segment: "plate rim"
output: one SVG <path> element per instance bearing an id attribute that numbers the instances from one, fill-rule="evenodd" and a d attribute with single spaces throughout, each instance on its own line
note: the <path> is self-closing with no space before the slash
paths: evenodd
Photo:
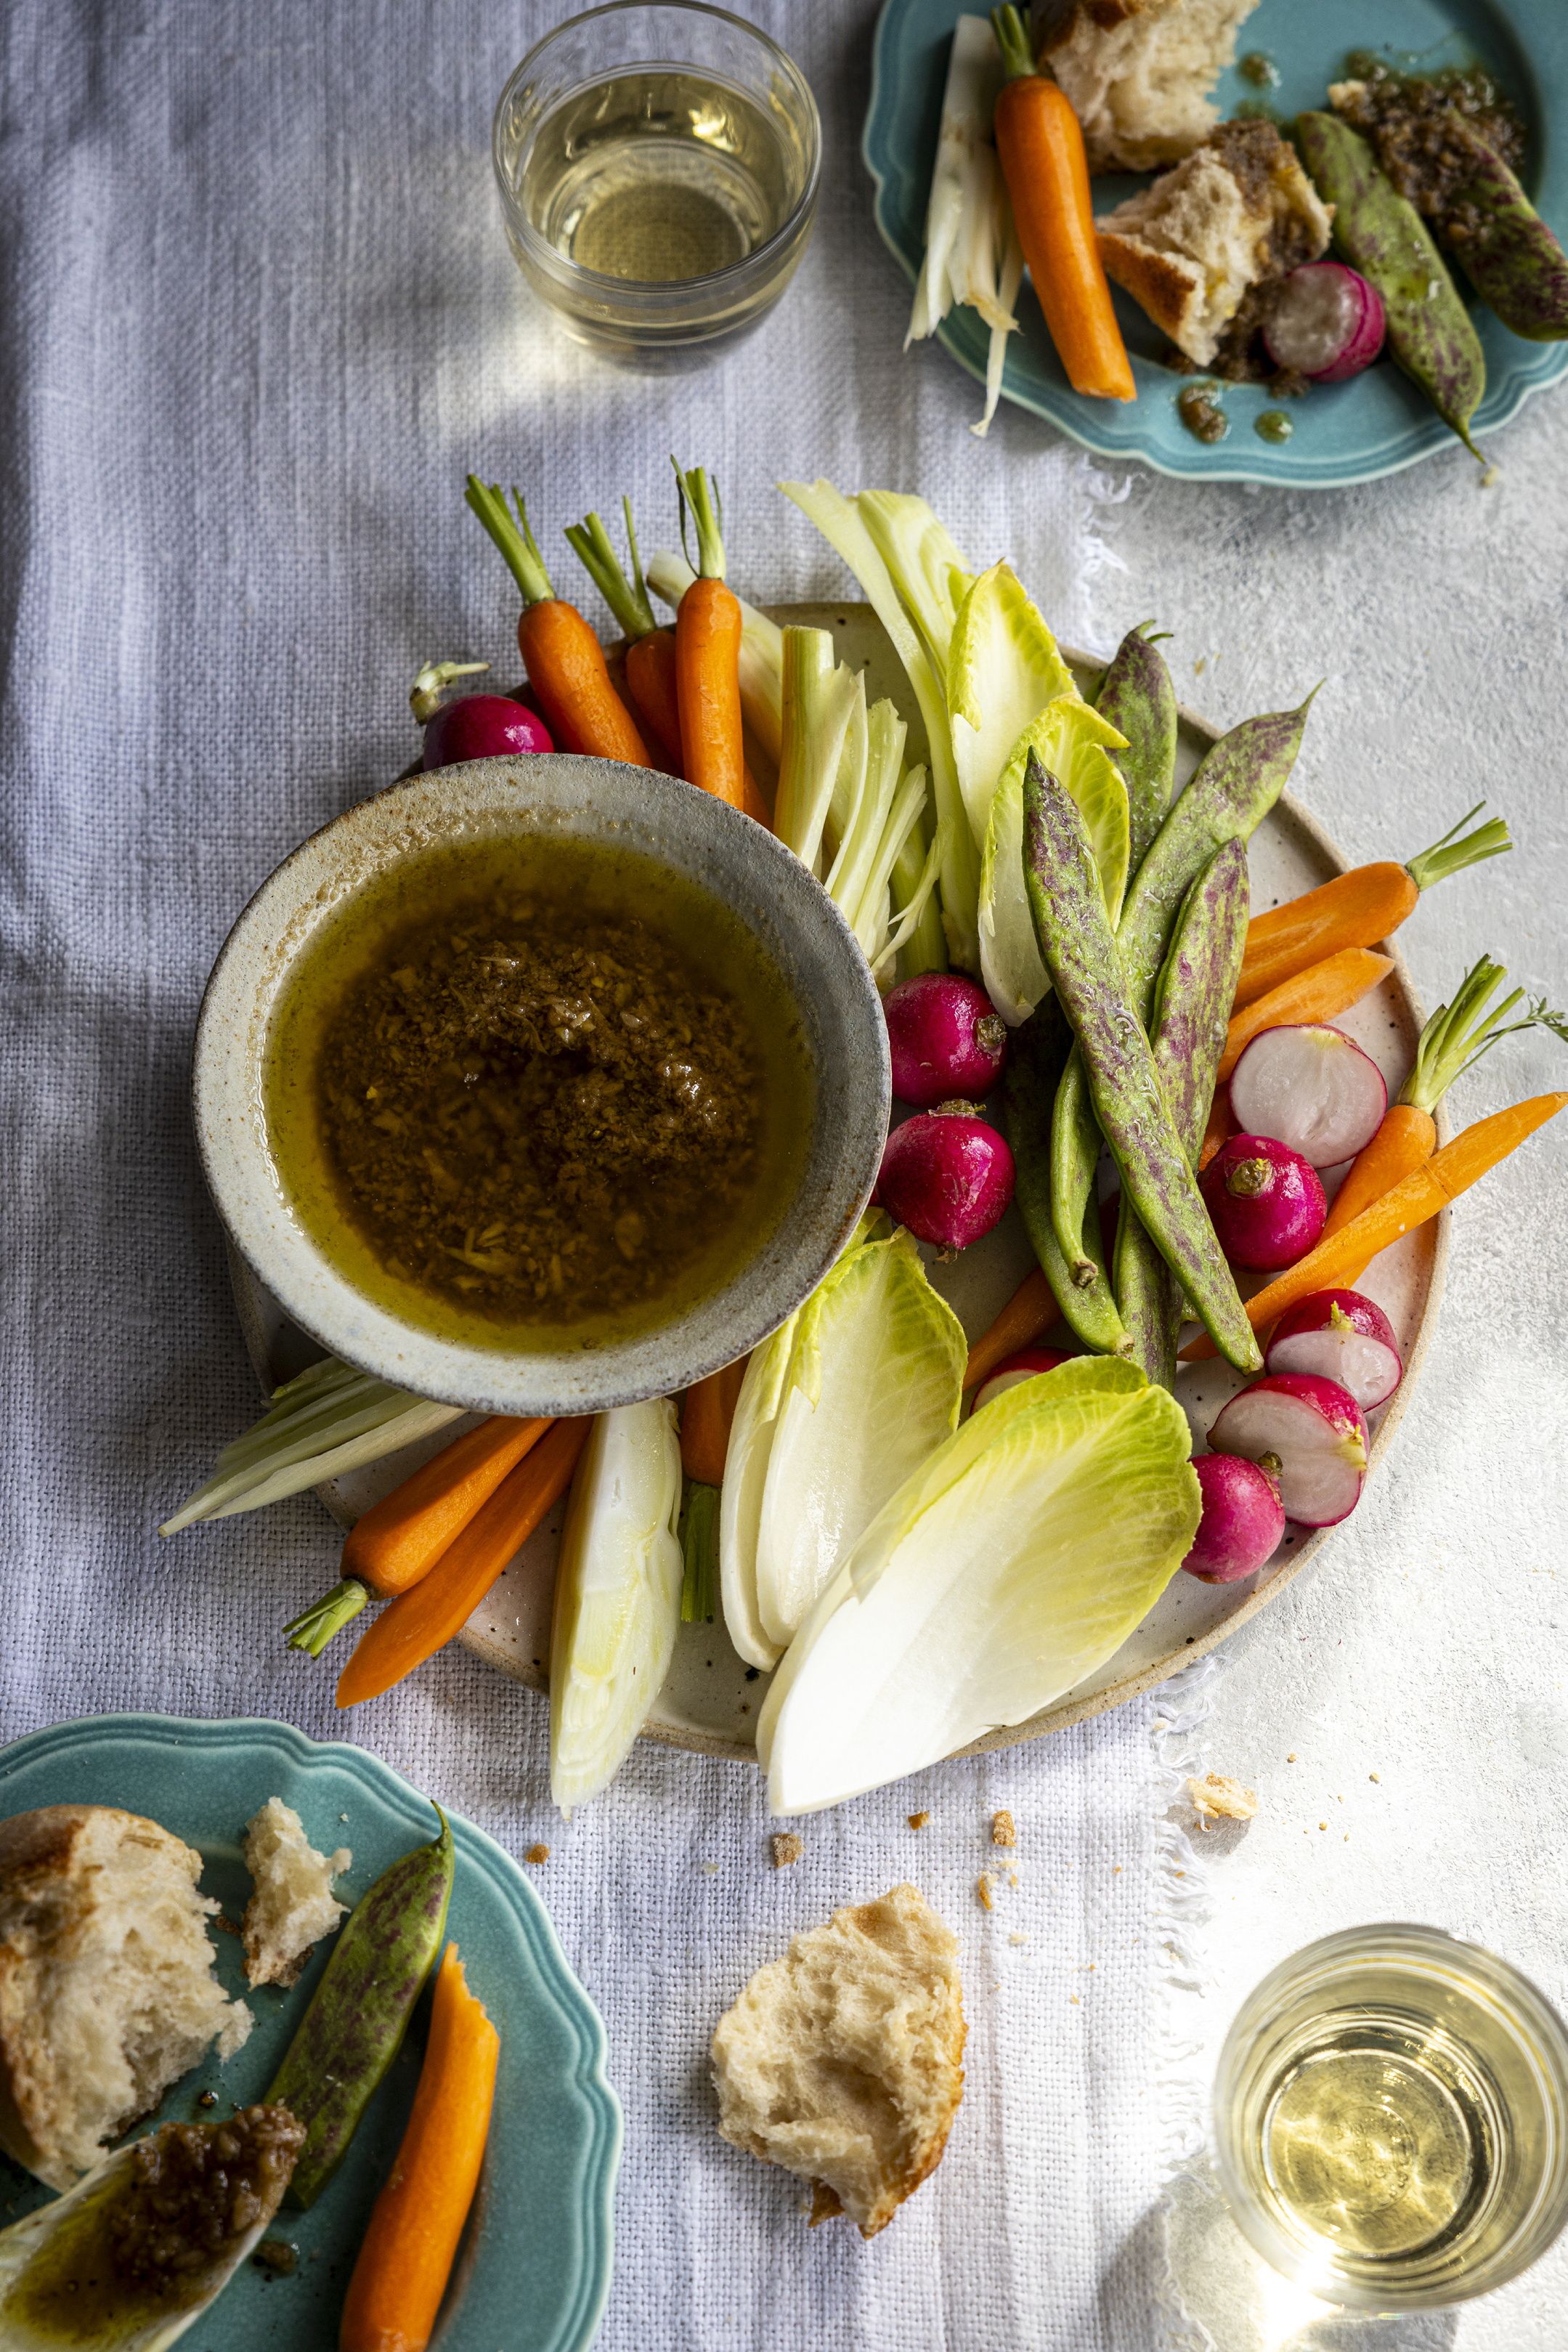
<path id="1" fill-rule="evenodd" d="M 1010 355 L 1003 369 L 1002 397 L 1096 457 L 1145 466 L 1167 480 L 1238 482 L 1283 489 L 1337 490 L 1391 477 L 1426 459 L 1463 446 L 1435 413 L 1409 425 L 1395 443 L 1326 471 L 1291 458 L 1287 443 L 1267 471 L 1257 456 L 1249 464 L 1237 462 L 1244 442 L 1228 460 L 1222 443 L 1210 447 L 1195 440 L 1179 463 L 1129 436 L 1099 436 L 1070 403 L 1081 399 L 1068 388 L 1041 396 L 1019 386 Z M 859 141 L 860 160 L 873 186 L 872 214 L 880 238 L 913 287 L 918 276 L 884 215 L 889 175 L 872 147 L 892 77 L 884 58 L 903 17 L 920 0 L 881 0 L 872 37 L 871 83 Z M 1481 410 L 1496 392 L 1498 404 L 1476 418 L 1476 430 L 1489 434 L 1511 424 L 1531 395 L 1553 388 L 1568 373 L 1568 341 L 1534 344 L 1514 337 L 1520 356 L 1500 386 L 1488 385 Z M 1530 55 L 1568 80 L 1568 15 L 1556 24 L 1531 24 Z M 985 366 L 963 348 L 950 313 L 936 330 L 936 341 L 975 382 L 985 383 Z M 1489 0 L 1523 46 L 1523 0 Z M 1136 403 L 1122 411 L 1116 404 L 1103 404 L 1110 415 L 1125 415 L 1131 427 L 1136 417 Z"/>
<path id="2" fill-rule="evenodd" d="M 559 2326 L 542 2352 L 588 2352 L 603 2315 L 614 2273 L 614 2200 L 624 2136 L 624 2113 L 606 2071 L 608 2039 L 602 2017 L 567 1958 L 544 1900 L 504 1846 L 465 1815 L 443 1808 L 464 1859 L 478 1868 L 516 1920 L 545 1990 L 571 2028 L 577 2056 L 566 2077 L 591 2120 L 591 2133 L 583 2161 L 584 2259 L 579 2265 Z M 167 1748 L 218 1748 L 246 1739 L 279 1747 L 307 1773 L 318 1761 L 343 1761 L 401 1809 L 411 1805 L 423 1815 L 433 1801 L 376 1752 L 348 1739 L 320 1740 L 283 1718 L 260 1717 L 177 1717 L 146 1709 L 66 1718 L 21 1736 L 0 1748 L 0 1799 L 10 1776 L 23 1763 L 47 1762 L 60 1751 L 107 1738 L 128 1738 Z"/>

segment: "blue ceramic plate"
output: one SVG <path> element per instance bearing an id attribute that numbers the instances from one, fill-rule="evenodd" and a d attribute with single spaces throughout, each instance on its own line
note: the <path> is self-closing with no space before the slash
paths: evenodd
<path id="1" fill-rule="evenodd" d="M 434 2340 L 440 2352 L 578 2352 L 592 2341 L 609 2284 L 612 2254 L 612 2204 L 621 2136 L 620 2106 L 603 2074 L 604 2036 L 600 2019 L 566 1962 L 541 1902 L 508 1855 L 476 1828 L 455 1820 L 457 1867 L 448 1929 L 501 2035 L 500 2076 L 485 2172 Z M 436 1826 L 429 1803 L 377 1758 L 348 1744 L 320 1745 L 280 1722 L 203 1722 L 125 1714 L 65 1724 L 30 1737 L 0 1753 L 0 1818 L 54 1802 L 109 1802 L 151 1816 L 202 1852 L 206 1863 L 201 1886 L 237 1919 L 250 1888 L 240 1854 L 246 1822 L 271 1794 L 292 1805 L 319 1850 L 350 1846 L 354 1861 L 339 1891 L 354 1902 L 393 1859 L 431 1837 Z M 272 2231 L 299 2250 L 294 2274 L 272 2278 L 245 2264 L 191 2343 L 222 2342 L 228 2352 L 337 2352 L 340 2306 L 364 2223 L 402 2132 L 423 2049 L 422 2011 L 333 2182 L 310 2212 L 281 2211 Z M 271 2078 L 327 1958 L 325 1947 L 291 1992 L 268 1988 L 247 1996 L 257 2021 L 245 2048 L 226 2067 L 202 2067 L 172 2090 L 158 2119 L 201 2116 L 196 2096 L 209 2084 L 226 2104 L 258 2099 Z M 47 2193 L 0 2156 L 0 2222 L 16 2219 Z M 218 1933 L 219 1971 L 228 1992 L 245 1992 L 237 1939 Z"/>
<path id="2" fill-rule="evenodd" d="M 1004 394 L 1098 454 L 1138 459 L 1170 476 L 1335 488 L 1379 477 L 1458 445 L 1419 393 L 1390 362 L 1287 404 L 1295 429 L 1287 444 L 1266 444 L 1253 430 L 1258 415 L 1279 404 L 1263 386 L 1227 386 L 1223 401 L 1231 427 L 1226 441 L 1206 446 L 1186 430 L 1174 405 L 1182 380 L 1158 364 L 1159 331 L 1120 290 L 1115 298 L 1138 383 L 1138 400 L 1125 405 L 1076 395 L 1064 379 L 1031 291 L 1025 286 L 1019 334 L 1009 339 Z M 1494 70 L 1525 116 L 1531 136 L 1526 184 L 1537 209 L 1563 236 L 1568 229 L 1568 0 L 1264 0 L 1241 30 L 1241 52 L 1262 51 L 1281 76 L 1267 102 L 1284 117 L 1322 104 L 1350 48 L 1377 46 L 1399 59 L 1430 68 L 1480 59 Z M 875 216 L 883 236 L 914 281 L 923 250 L 925 217 L 952 29 L 965 0 L 884 0 L 874 38 L 873 89 L 862 149 L 875 186 Z M 1482 305 L 1475 310 L 1489 379 L 1473 430 L 1482 449 L 1530 395 L 1568 373 L 1568 343 L 1534 344 L 1512 336 Z M 973 310 L 956 308 L 939 331 L 946 348 L 983 381 L 988 332 Z M 1260 93 L 1231 71 L 1215 94 L 1224 116 Z M 1096 182 L 1096 209 L 1105 210 L 1139 183 L 1113 175 Z"/>

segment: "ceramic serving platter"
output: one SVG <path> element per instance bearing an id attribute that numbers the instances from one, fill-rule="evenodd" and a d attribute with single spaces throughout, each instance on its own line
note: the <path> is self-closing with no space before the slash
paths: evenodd
<path id="1" fill-rule="evenodd" d="M 1136 1633 L 1103 1668 L 1029 1722 L 991 1734 L 979 1747 L 1016 1745 L 1102 1712 L 1156 1685 L 1268 1605 L 1332 1537 L 1291 1528 L 1274 1564 L 1254 1580 L 1221 1588 L 1178 1575 Z M 671 1673 L 644 1735 L 687 1748 L 755 1761 L 753 1729 L 767 1683 L 739 1659 L 719 1623 L 683 1627 Z M 555 1561 L 560 1511 L 530 1539 L 458 1637 L 485 1661 L 533 1688 L 545 1688 Z M 1417 1378 L 1442 1286 L 1448 1243 L 1446 1214 L 1377 1259 L 1364 1286 L 1391 1317 L 1406 1362 L 1406 1378 L 1390 1406 L 1374 1419 L 1374 1475 Z M 1259 910 L 1295 896 L 1344 869 L 1348 862 L 1288 794 L 1254 837 L 1250 851 L 1252 905 Z M 947 1265 L 928 1258 L 933 1280 L 958 1313 L 971 1339 L 982 1333 L 1034 1262 L 1020 1223 L 1011 1211 L 990 1236 Z M 1343 1018 L 1342 1025 L 1378 1063 L 1395 1090 L 1409 1066 L 1423 1018 L 1398 956 L 1388 980 Z M 775 608 L 775 618 L 831 628 L 847 662 L 865 668 L 871 695 L 889 694 L 904 709 L 910 699 L 892 646 L 869 607 L 858 604 L 806 604 Z M 232 1257 L 235 1293 L 247 1349 L 266 1390 L 302 1368 L 320 1351 L 288 1325 L 248 1268 Z M 344 1526 L 455 1434 L 455 1424 L 435 1437 L 319 1489 L 322 1500 Z M 1239 1379 L 1220 1362 L 1183 1369 L 1178 1392 L 1199 1441 Z M 1183 713 L 1177 774 L 1184 782 L 1216 733 L 1195 715 Z M 1098 665 L 1064 648 L 1082 681 L 1098 677 Z"/>
<path id="2" fill-rule="evenodd" d="M 1183 380 L 1159 363 L 1164 336 L 1120 289 L 1114 295 L 1139 394 L 1130 404 L 1081 397 L 1068 385 L 1030 288 L 1018 307 L 1021 331 L 1009 339 L 1003 395 L 1103 456 L 1135 458 L 1169 476 L 1333 488 L 1376 478 L 1445 451 L 1462 468 L 1473 464 L 1419 391 L 1389 362 L 1285 404 L 1295 429 L 1289 442 L 1271 446 L 1254 431 L 1259 414 L 1281 404 L 1262 386 L 1226 386 L 1227 439 L 1207 446 L 1186 431 L 1175 406 Z M 1223 118 L 1260 99 L 1282 120 L 1322 105 L 1349 50 L 1375 47 L 1409 70 L 1481 61 L 1492 69 L 1524 116 L 1531 140 L 1523 177 L 1533 204 L 1562 236 L 1568 236 L 1568 145 L 1553 135 L 1568 106 L 1568 8 L 1563 0 L 1262 0 L 1242 27 L 1239 52 L 1265 56 L 1280 78 L 1266 92 L 1230 69 L 1214 92 Z M 961 13 L 984 13 L 980 0 L 885 0 L 874 34 L 872 94 L 862 142 L 880 233 L 913 283 L 924 249 L 924 226 L 953 24 Z M 1490 457 L 1494 437 L 1531 395 L 1568 373 L 1568 343 L 1531 343 L 1513 335 L 1482 304 L 1471 308 L 1485 355 L 1488 388 L 1474 422 L 1475 439 Z M 983 382 L 988 334 L 977 313 L 957 307 L 938 332 L 947 352 Z M 1094 182 L 1096 210 L 1104 212 L 1144 182 L 1109 173 Z"/>
<path id="3" fill-rule="evenodd" d="M 467 1822 L 453 1820 L 458 1862 L 447 1929 L 501 2036 L 497 2094 L 483 2176 L 432 2346 L 438 2352 L 582 2352 L 594 2337 L 612 2274 L 613 2189 L 621 2139 L 620 2106 L 605 2078 L 603 2026 L 563 1956 L 541 1901 L 508 1854 Z M 0 1751 L 0 1817 L 62 1801 L 114 1804 L 156 1820 L 203 1854 L 202 1887 L 236 1921 L 250 1893 L 242 1851 L 246 1822 L 273 1794 L 295 1809 L 318 1849 L 350 1848 L 354 1861 L 338 1890 L 352 1904 L 392 1861 L 435 1834 L 431 1803 L 374 1756 L 347 1744 L 318 1744 L 285 1724 L 263 1720 L 201 1721 L 122 1714 L 57 1725 Z M 246 2263 L 188 2342 L 241 2352 L 336 2352 L 342 2300 L 370 2210 L 402 2137 L 423 2052 L 423 2010 L 329 2188 L 308 2213 L 282 2209 L 268 2234 L 297 2248 L 293 2275 L 271 2276 Z M 246 1989 L 236 1936 L 214 1936 L 225 1990 L 246 1998 L 256 2021 L 246 2046 L 226 2066 L 202 2066 L 172 2088 L 156 2120 L 203 2119 L 197 2095 L 211 2087 L 225 2108 L 263 2096 L 327 1960 L 323 1946 L 294 1990 Z M 41 2203 L 48 2192 L 0 2156 L 0 2225 Z"/>

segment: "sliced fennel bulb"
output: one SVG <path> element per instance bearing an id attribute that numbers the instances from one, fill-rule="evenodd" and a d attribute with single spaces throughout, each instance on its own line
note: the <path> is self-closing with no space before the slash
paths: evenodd
<path id="1" fill-rule="evenodd" d="M 904 346 L 933 334 L 955 302 L 972 305 L 991 329 L 984 415 L 972 430 L 983 437 L 998 405 L 1007 336 L 1018 329 L 1013 310 L 1022 276 L 1022 259 L 991 136 L 995 103 L 1002 80 L 1002 56 L 989 21 L 983 16 L 961 15 L 955 25 L 925 225 L 925 251 Z"/>
<path id="2" fill-rule="evenodd" d="M 669 1668 L 680 1620 L 683 1559 L 676 1529 L 682 1483 L 675 1407 L 664 1399 L 613 1409 L 598 1416 L 575 1475 L 559 1551 L 551 1633 L 549 1696 L 552 1796 L 564 1814 L 601 1792 L 614 1775 L 653 1706 Z"/>
<path id="3" fill-rule="evenodd" d="M 840 1563 L 891 1493 L 956 1428 L 967 1354 L 962 1326 L 928 1281 L 912 1236 L 901 1229 L 887 1239 L 869 1241 L 845 1254 L 800 1311 L 772 1422 L 752 1566 L 758 1615 L 768 1641 L 779 1650 L 787 1645 Z"/>
<path id="4" fill-rule="evenodd" d="M 1170 1395 L 1119 1360 L 1082 1359 L 1016 1386 L 970 1418 L 897 1489 L 866 1529 L 791 1644 L 765 1700 L 757 1737 L 776 1815 L 816 1811 L 937 1761 L 991 1728 L 1025 1721 L 1113 1654 L 1146 1613 L 1178 1568 L 1197 1528 L 1200 1502 L 1186 1417 Z"/>
<path id="5" fill-rule="evenodd" d="M 1024 887 L 1022 856 L 1022 786 L 1027 758 L 1033 750 L 1072 797 L 1086 823 L 1112 922 L 1118 919 L 1127 881 L 1131 851 L 1127 789 L 1109 753 L 1124 746 L 1124 739 L 1073 689 L 1051 701 L 1022 732 L 1003 768 L 989 805 L 978 896 L 981 974 L 993 1004 L 1009 1026 L 1023 1022 L 1050 990 Z"/>

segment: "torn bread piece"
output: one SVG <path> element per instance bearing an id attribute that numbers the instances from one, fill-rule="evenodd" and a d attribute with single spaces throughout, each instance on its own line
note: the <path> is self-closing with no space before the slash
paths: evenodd
<path id="1" fill-rule="evenodd" d="M 243 2002 L 227 1999 L 216 1979 L 206 1922 L 220 1907 L 197 1891 L 203 1857 L 153 1822 L 110 1806 L 57 1804 L 0 1822 L 0 2147 L 49 2186 L 63 2192 L 98 2162 L 107 2144 L 157 2106 L 168 2087 L 199 2063 L 214 2044 L 223 2061 L 245 2043 L 254 2019 Z"/>
<path id="2" fill-rule="evenodd" d="M 940 2161 L 962 2094 L 965 2032 L 955 1937 L 914 1886 L 903 1884 L 874 1902 L 837 1911 L 826 1925 L 797 1935 L 783 1958 L 760 1968 L 713 2033 L 712 2053 L 723 2136 L 764 2161 L 782 2166 L 813 2185 L 812 2224 L 843 2210 L 868 2239 L 879 2232 Z"/>
<path id="3" fill-rule="evenodd" d="M 1222 124 L 1194 154 L 1096 222 L 1100 253 L 1108 275 L 1132 296 L 1186 356 L 1202 369 L 1215 366 L 1224 354 L 1234 362 L 1226 373 L 1248 373 L 1248 347 L 1260 322 L 1267 288 L 1293 268 L 1322 255 L 1330 241 L 1333 215 L 1302 171 L 1293 151 L 1268 121 Z"/>
<path id="4" fill-rule="evenodd" d="M 298 1815 L 275 1795 L 258 1811 L 247 1827 L 244 1857 L 255 1885 L 242 1922 L 245 1969 L 251 1987 L 271 1984 L 287 1987 L 297 1982 L 316 1942 L 334 1931 L 349 1907 L 332 1895 L 332 1880 L 351 1866 L 352 1852 L 340 1848 L 328 1857 L 312 1849 Z"/>
<path id="5" fill-rule="evenodd" d="M 1209 93 L 1235 54 L 1238 29 L 1259 0 L 1058 0 L 1034 12 L 1041 63 L 1068 96 L 1083 131 L 1092 172 L 1155 169 L 1187 156 L 1219 120 Z"/>
<path id="6" fill-rule="evenodd" d="M 1201 1778 L 1191 1777 L 1186 1780 L 1187 1794 L 1200 1828 L 1205 1830 L 1211 1821 L 1222 1819 L 1250 1820 L 1260 1811 L 1257 1794 L 1232 1778 L 1211 1772 Z"/>

